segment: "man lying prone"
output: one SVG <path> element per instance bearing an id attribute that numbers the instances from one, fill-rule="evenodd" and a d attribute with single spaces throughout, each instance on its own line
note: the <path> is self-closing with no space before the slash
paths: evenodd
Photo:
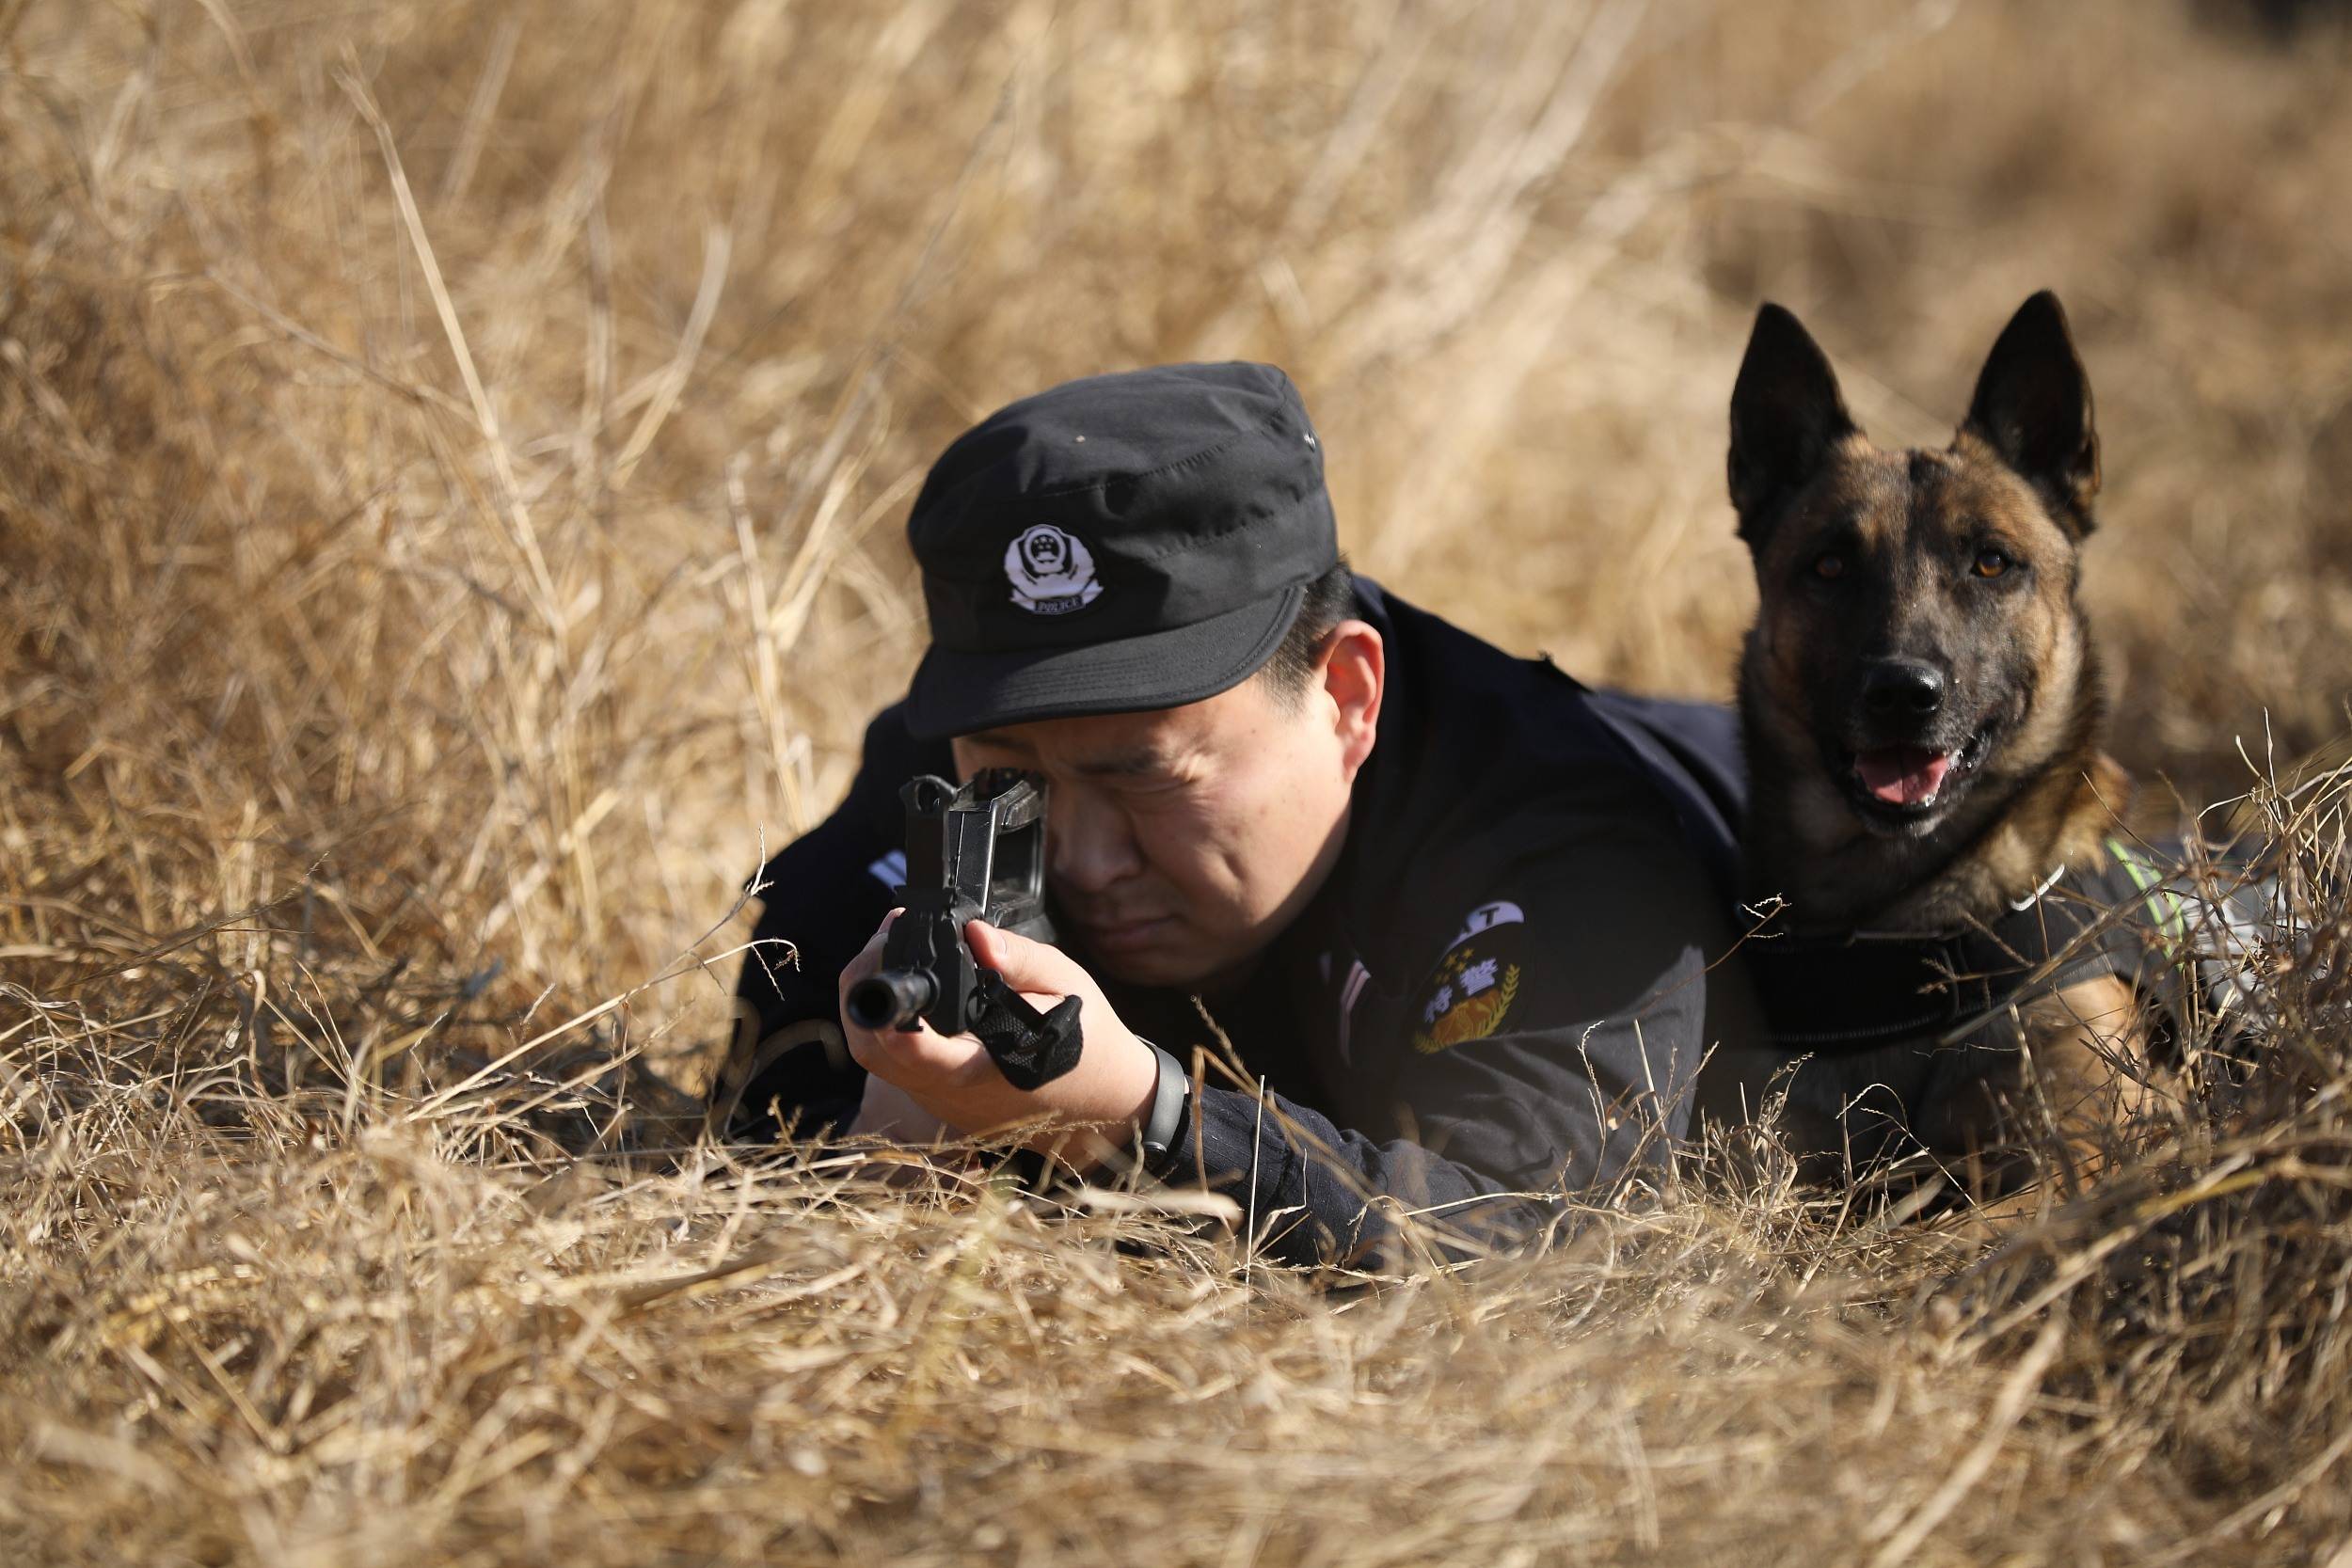
<path id="1" fill-rule="evenodd" d="M 1139 1157 L 1152 1177 L 1226 1193 L 1272 1224 L 1263 1244 L 1293 1261 L 1397 1264 L 1410 1245 L 1462 1257 L 1541 1232 L 1561 1198 L 1659 1170 L 1688 1125 L 1693 1071 L 1743 1001 L 1709 961 L 1725 953 L 1737 747 L 1726 713 L 1587 690 L 1545 662 L 1517 659 L 1352 575 L 1339 554 L 1318 442 L 1292 383 L 1269 366 L 1166 367 L 1069 383 L 1004 408 L 952 443 L 931 471 L 909 519 L 932 633 L 908 698 L 872 721 L 859 775 L 838 812 L 765 867 L 759 937 L 793 943 L 797 965 L 753 949 L 740 980 L 749 1027 L 723 1081 L 720 1112 L 739 1137 L 863 1131 L 916 1140 L 1051 1117 L 1062 1158 L 1082 1169 Z M 881 968 L 890 913 L 917 896 L 907 864 L 909 782 L 934 775 L 928 800 L 994 769 L 1016 769 L 1044 790 L 1044 879 L 1054 945 L 975 921 L 963 929 L 973 963 L 1019 994 L 1030 1030 L 1076 1016 L 1062 1059 L 1009 1075 L 975 1034 L 941 1034 L 912 1006 L 842 1012 L 842 997 Z M 1196 1076 L 1198 1050 L 1225 1065 Z"/>

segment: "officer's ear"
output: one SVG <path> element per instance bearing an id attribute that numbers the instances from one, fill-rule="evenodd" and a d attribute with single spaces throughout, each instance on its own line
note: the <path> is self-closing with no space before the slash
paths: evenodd
<path id="1" fill-rule="evenodd" d="M 1368 623 L 1353 619 L 1341 622 L 1327 637 L 1319 657 L 1314 687 L 1325 698 L 1318 709 L 1328 713 L 1341 746 L 1343 768 L 1350 782 L 1372 752 L 1385 689 L 1385 646 L 1380 632 Z"/>

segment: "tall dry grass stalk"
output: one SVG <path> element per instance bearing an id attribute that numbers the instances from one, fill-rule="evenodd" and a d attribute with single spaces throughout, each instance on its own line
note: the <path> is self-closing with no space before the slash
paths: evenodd
<path id="1" fill-rule="evenodd" d="M 835 798 L 864 715 L 904 681 L 921 629 L 897 523 L 931 452 L 994 403 L 1064 376 L 1152 360 L 1245 353 L 1290 367 L 1319 415 L 1350 549 L 1414 597 L 1593 677 L 1719 694 L 1753 598 L 1722 498 L 1723 403 L 1758 296 L 1804 312 L 1883 438 L 1935 437 L 2005 312 L 2043 283 L 2068 298 L 2097 385 L 2110 484 L 2089 591 L 2121 685 L 2120 748 L 2154 801 L 2228 796 L 2338 733 L 2352 683 L 2352 107 L 2339 39 L 2272 42 L 2159 5 L 1586 3 L 658 5 L 0 2 L 0 1546 L 18 1562 L 1406 1561 L 2352 1561 L 2345 893 L 2321 874 L 2297 897 L 2312 941 L 2262 1066 L 2210 1073 L 2120 1179 L 1994 1246 L 1752 1178 L 1599 1213 L 1554 1254 L 1332 1297 L 1115 1194 L 1063 1211 L 946 1171 L 891 1186 L 853 1163 L 760 1170 L 679 1140 L 733 981 L 738 879 Z M 2341 789 L 2262 795 L 2315 872 L 2340 863 Z"/>

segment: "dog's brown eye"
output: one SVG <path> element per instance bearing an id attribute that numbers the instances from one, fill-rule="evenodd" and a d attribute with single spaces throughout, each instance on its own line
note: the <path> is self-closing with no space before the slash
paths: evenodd
<path id="1" fill-rule="evenodd" d="M 1997 548 L 1987 547 L 1979 551 L 1974 562 L 1974 571 L 1977 576 L 1988 578 L 1999 577 L 2009 570 L 2012 563 L 2010 558 Z"/>
<path id="2" fill-rule="evenodd" d="M 1838 552 L 1827 550 L 1815 559 L 1812 567 L 1813 574 L 1819 578 L 1824 580 L 1835 580 L 1842 576 L 1846 568 L 1846 559 Z"/>

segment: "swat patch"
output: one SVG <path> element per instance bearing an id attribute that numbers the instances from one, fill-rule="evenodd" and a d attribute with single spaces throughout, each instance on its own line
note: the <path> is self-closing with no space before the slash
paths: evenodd
<path id="1" fill-rule="evenodd" d="M 1456 942 L 1436 969 L 1421 1008 L 1412 1045 L 1419 1053 L 1433 1054 L 1463 1042 L 1490 1036 L 1500 1031 L 1519 990 L 1523 972 L 1515 960 L 1522 952 L 1523 920 L 1486 928 L 1470 940 Z"/>
<path id="2" fill-rule="evenodd" d="M 1525 923 L 1524 912 L 1518 904 L 1508 901 L 1497 901 L 1482 905 L 1471 911 L 1466 918 L 1463 929 L 1448 944 L 1449 950 L 1468 941 L 1474 936 L 1499 926 Z"/>

